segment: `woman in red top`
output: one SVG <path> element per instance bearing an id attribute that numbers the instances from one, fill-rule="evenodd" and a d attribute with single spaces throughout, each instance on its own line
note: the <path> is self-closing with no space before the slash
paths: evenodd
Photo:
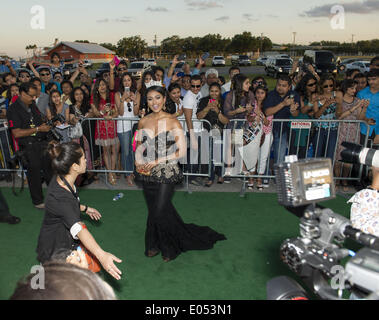
<path id="1" fill-rule="evenodd" d="M 97 117 L 105 119 L 96 121 L 95 134 L 95 144 L 103 147 L 104 162 L 107 171 L 112 171 L 114 171 L 116 167 L 117 155 L 119 148 L 119 141 L 117 135 L 117 122 L 111 119 L 118 118 L 118 112 L 115 104 L 114 93 L 110 91 L 108 84 L 102 79 L 97 79 L 91 99 L 90 103 L 92 112 Z M 110 184 L 115 185 L 116 181 L 115 174 L 110 172 L 108 174 L 108 180 Z"/>

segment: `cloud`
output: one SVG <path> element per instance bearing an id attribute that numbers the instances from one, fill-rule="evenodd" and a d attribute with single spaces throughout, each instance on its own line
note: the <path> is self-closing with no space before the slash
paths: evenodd
<path id="1" fill-rule="evenodd" d="M 149 7 L 145 10 L 147 11 L 154 12 L 168 12 L 169 10 L 167 8 L 163 7 L 157 7 L 151 8 L 153 7 Z"/>
<path id="2" fill-rule="evenodd" d="M 231 18 L 228 16 L 221 16 L 223 17 L 216 18 L 215 21 L 225 22 L 229 20 Z"/>
<path id="3" fill-rule="evenodd" d="M 108 23 L 109 21 L 109 19 L 105 18 L 107 19 L 104 19 L 96 20 L 97 23 Z"/>
<path id="4" fill-rule="evenodd" d="M 368 14 L 373 13 L 379 10 L 379 1 L 375 0 L 366 0 L 364 1 L 344 3 L 339 4 L 344 8 L 345 13 L 364 14 Z M 300 14 L 301 17 L 328 17 L 332 14 L 331 9 L 337 4 L 333 3 L 315 7 Z"/>
<path id="5" fill-rule="evenodd" d="M 199 0 L 201 1 L 186 0 L 187 6 L 190 7 L 190 10 L 205 10 L 217 8 L 223 8 L 223 6 L 219 1 L 215 1 Z"/>
<path id="6" fill-rule="evenodd" d="M 244 19 L 248 21 L 255 21 L 255 22 L 260 20 L 260 18 L 256 17 L 254 17 L 254 15 L 246 13 L 242 15 L 243 19 Z"/>
<path id="7" fill-rule="evenodd" d="M 132 21 L 132 18 L 130 17 L 124 16 L 120 18 L 111 19 L 107 18 L 96 20 L 97 23 L 109 23 L 113 22 L 120 23 L 128 23 Z"/>

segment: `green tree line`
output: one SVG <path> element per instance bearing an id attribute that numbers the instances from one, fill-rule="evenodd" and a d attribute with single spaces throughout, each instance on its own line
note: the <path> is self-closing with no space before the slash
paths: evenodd
<path id="1" fill-rule="evenodd" d="M 315 42 L 311 43 L 311 46 L 321 46 L 325 48 L 329 48 L 336 53 L 353 53 L 358 54 L 360 51 L 364 54 L 372 54 L 379 53 L 379 39 L 374 39 L 372 40 L 358 41 L 354 43 L 345 43 L 347 42 L 342 43 L 335 41 L 327 41 Z"/>
<path id="2" fill-rule="evenodd" d="M 196 56 L 204 52 L 209 52 L 214 54 L 231 53 L 244 53 L 256 51 L 258 50 L 263 51 L 271 50 L 272 46 L 272 41 L 267 37 L 253 36 L 251 32 L 244 31 L 243 33 L 234 35 L 232 38 L 225 38 L 218 34 L 208 34 L 202 37 L 190 37 L 182 38 L 177 35 L 174 35 L 162 40 L 159 47 L 153 49 L 149 48 L 147 42 L 139 36 L 125 37 L 116 43 L 118 44 L 106 43 L 99 44 L 117 53 L 117 55 L 127 57 L 139 57 L 146 53 L 151 53 L 151 51 L 160 52 L 164 54 L 171 55 L 184 53 L 188 56 Z"/>

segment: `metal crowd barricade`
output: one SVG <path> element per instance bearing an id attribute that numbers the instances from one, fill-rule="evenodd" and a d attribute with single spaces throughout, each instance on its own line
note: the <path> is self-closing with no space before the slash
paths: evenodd
<path id="1" fill-rule="evenodd" d="M 229 151 L 225 156 L 224 152 L 223 172 L 231 178 L 239 178 L 243 180 L 240 194 L 243 196 L 246 191 L 246 186 L 248 178 L 252 178 L 271 179 L 276 177 L 273 174 L 273 167 L 275 159 L 272 156 L 275 146 L 278 146 L 277 154 L 292 154 L 296 154 L 299 159 L 305 158 L 322 157 L 326 157 L 328 148 L 321 145 L 329 146 L 329 140 L 331 143 L 333 157 L 332 160 L 334 169 L 340 162 L 337 154 L 337 150 L 341 142 L 347 141 L 359 144 L 361 139 L 360 128 L 360 124 L 363 123 L 367 126 L 367 131 L 364 143 L 365 148 L 367 146 L 370 128 L 364 121 L 356 120 L 335 120 L 303 119 L 285 119 L 275 120 L 274 118 L 272 126 L 276 123 L 280 125 L 279 132 L 279 141 L 272 145 L 269 156 L 265 167 L 269 169 L 264 175 L 259 175 L 253 170 L 249 173 L 243 170 L 244 161 L 243 156 L 239 154 L 238 150 L 243 144 L 243 128 L 247 120 L 231 120 L 229 127 L 231 131 L 224 135 L 224 150 Z M 362 178 L 363 165 L 352 165 L 348 176 L 344 176 L 342 171 L 344 166 L 340 164 L 340 172 L 335 172 L 335 180 L 358 181 Z M 350 126 L 350 136 L 343 136 L 343 141 L 340 141 L 340 131 L 344 126 Z M 326 136 L 321 136 L 321 130 L 317 129 L 317 125 L 321 125 L 321 123 L 326 123 Z M 331 123 L 336 123 L 336 132 L 332 132 Z M 259 168 L 259 162 L 260 154 L 257 158 L 256 168 Z M 288 141 L 283 141 L 283 136 Z M 274 140 L 274 134 L 270 137 Z M 285 144 L 286 150 L 282 149 Z M 279 159 L 281 162 L 285 159 Z M 334 137 L 335 143 L 333 141 Z"/>
<path id="2" fill-rule="evenodd" d="M 109 128 L 108 125 L 103 126 L 106 132 L 101 135 L 108 137 L 117 136 L 117 128 L 123 132 L 130 131 L 134 132 L 133 126 L 138 125 L 140 118 L 137 117 L 133 118 L 115 118 L 111 120 L 106 120 L 102 118 L 87 118 L 82 121 L 82 126 L 88 123 L 87 138 L 88 142 L 92 145 L 90 152 L 91 161 L 94 165 L 94 167 L 87 170 L 89 172 L 105 174 L 105 177 L 108 173 L 133 174 L 135 167 L 134 151 L 133 154 L 133 170 L 125 170 L 125 167 L 121 170 L 116 169 L 112 170 L 108 170 L 105 165 L 106 162 L 110 163 L 112 159 L 105 159 L 105 157 L 110 157 L 110 153 L 105 154 L 103 146 L 96 144 L 95 136 L 99 137 L 101 134 L 99 127 L 99 121 L 114 121 L 113 132 L 109 132 Z M 202 177 L 208 177 L 210 169 L 206 172 L 201 171 L 202 165 L 206 165 L 209 167 L 211 159 L 211 152 L 201 152 L 201 150 L 208 150 L 212 147 L 210 141 L 205 133 L 204 124 L 205 123 L 211 124 L 205 120 L 197 120 L 193 119 L 194 127 L 196 123 L 200 123 L 201 125 L 198 132 L 195 132 L 198 144 L 202 148 L 197 152 L 192 152 L 192 159 L 188 158 L 181 161 L 183 170 L 183 174 L 186 178 L 186 183 L 187 189 L 190 193 L 189 182 L 189 178 L 197 176 Z M 186 134 L 187 130 L 188 132 L 185 119 L 179 119 Z M 189 134 L 187 134 L 187 145 L 188 153 L 191 153 Z M 121 146 L 120 150 L 116 150 L 117 157 L 116 164 L 118 163 L 118 154 L 124 152 Z M 131 140 L 126 145 L 131 144 L 132 136 L 126 137 Z M 108 179 L 105 178 L 105 183 L 110 186 Z M 194 168 L 197 170 L 190 170 Z"/>
<path id="3" fill-rule="evenodd" d="M 199 122 L 201 124 L 195 134 L 199 147 L 197 152 L 192 149 L 185 119 L 179 119 L 187 136 L 187 158 L 181 161 L 183 173 L 186 178 L 186 189 L 191 194 L 189 180 L 195 177 L 209 177 L 215 166 L 221 166 L 222 176 L 242 179 L 241 197 L 246 191 L 246 185 L 248 178 L 255 178 L 270 179 L 274 178 L 273 171 L 273 161 L 272 156 L 274 145 L 273 143 L 265 166 L 267 168 L 264 175 L 251 172 L 248 176 L 243 171 L 243 157 L 237 149 L 243 145 L 243 130 L 246 120 L 232 120 L 220 134 L 216 132 L 207 120 L 192 120 L 195 128 Z M 350 132 L 350 136 L 343 136 L 344 140 L 342 140 L 361 144 L 360 124 L 364 123 L 367 128 L 364 144 L 365 148 L 368 144 L 370 127 L 364 121 L 354 120 L 286 119 L 282 120 L 273 120 L 273 124 L 277 122 L 280 126 L 279 145 L 278 155 L 281 152 L 283 132 L 288 132 L 285 154 L 296 154 L 300 158 L 306 158 L 315 157 L 321 142 L 328 144 L 332 134 L 330 126 L 323 139 L 321 135 L 321 131 L 316 129 L 317 124 L 326 123 L 337 123 L 336 141 L 333 147 L 333 166 L 339 163 L 337 152 L 340 141 L 340 132 L 344 126 L 355 126 Z M 133 174 L 134 170 L 134 152 L 132 152 L 133 162 L 131 171 L 124 168 L 111 170 L 106 169 L 105 163 L 111 163 L 112 159 L 107 159 L 110 155 L 105 153 L 102 146 L 96 144 L 95 136 L 99 136 L 99 121 L 114 121 L 113 136 L 117 139 L 117 124 L 121 124 L 118 131 L 131 131 L 139 122 L 140 118 L 116 118 L 109 120 L 98 118 L 87 118 L 82 121 L 83 133 L 88 143 L 84 143 L 86 154 L 90 159 L 86 162 L 93 165 L 88 167 L 88 172 L 108 174 L 107 173 Z M 9 160 L 13 159 L 15 154 L 12 137 L 5 120 L 0 120 L 0 173 L 15 172 L 23 168 L 11 167 Z M 364 165 L 352 165 L 348 175 L 343 175 L 343 165 L 340 173 L 335 174 L 335 180 L 359 181 L 362 176 Z M 116 159 L 112 160 L 117 164 L 119 155 L 126 150 L 116 149 Z M 105 136 L 109 136 L 109 127 L 105 125 Z M 132 134 L 128 137 L 128 146 L 132 143 Z M 319 155 L 325 158 L 326 152 L 325 148 Z M 204 127 L 206 123 L 211 129 L 209 133 Z M 259 168 L 259 154 L 256 167 Z M 108 179 L 104 182 L 110 187 Z"/>
<path id="4" fill-rule="evenodd" d="M 13 160 L 15 156 L 15 149 L 13 145 L 12 136 L 9 129 L 7 125 L 7 120 L 1 118 L 0 123 L 0 173 L 4 174 L 21 170 L 16 168 L 9 163 Z"/>

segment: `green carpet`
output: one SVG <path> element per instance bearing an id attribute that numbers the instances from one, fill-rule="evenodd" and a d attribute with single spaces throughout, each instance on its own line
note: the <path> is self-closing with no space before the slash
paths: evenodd
<path id="1" fill-rule="evenodd" d="M 266 283 L 270 278 L 281 275 L 294 276 L 279 259 L 279 247 L 284 239 L 298 236 L 298 218 L 288 212 L 277 203 L 276 195 L 251 193 L 241 199 L 237 193 L 194 193 L 176 192 L 173 203 L 185 222 L 209 226 L 217 231 L 226 235 L 227 240 L 216 243 L 214 249 L 206 251 L 192 251 L 182 254 L 174 261 L 165 264 L 160 256 L 150 258 L 144 257 L 144 238 L 147 210 L 141 191 L 124 191 L 125 197 L 117 202 L 111 200 L 118 191 L 90 190 L 82 190 L 80 194 L 81 202 L 96 208 L 103 214 L 102 222 L 93 222 L 85 218 L 88 228 L 103 249 L 112 253 L 124 261 L 119 266 L 123 273 L 122 280 L 117 281 L 102 272 L 102 276 L 113 286 L 119 299 L 140 300 L 245 300 L 266 298 Z M 30 272 L 31 267 L 37 263 L 35 250 L 44 212 L 33 208 L 28 189 L 16 198 L 9 189 L 4 187 L 3 192 L 11 209 L 12 214 L 20 217 L 23 221 L 17 225 L 0 224 L 0 299 L 8 299 L 13 292 L 18 280 Z M 344 198 L 339 198 L 322 204 L 347 217 L 350 209 Z"/>

